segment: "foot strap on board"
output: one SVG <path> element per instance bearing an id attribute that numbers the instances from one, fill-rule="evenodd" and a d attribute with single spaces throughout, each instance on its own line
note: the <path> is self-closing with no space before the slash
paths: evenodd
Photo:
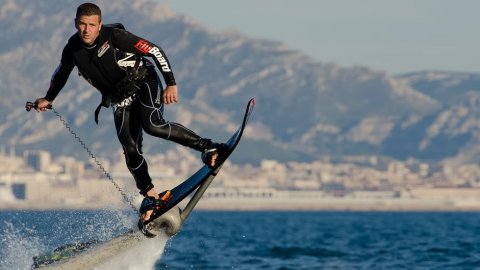
<path id="1" fill-rule="evenodd" d="M 153 211 L 151 215 L 151 217 L 155 215 L 155 214 L 158 210 L 162 209 L 165 204 L 165 203 L 171 196 L 171 190 L 167 190 L 159 194 L 160 199 L 156 199 L 155 197 L 148 196 L 150 197 L 145 197 L 142 202 L 139 210 L 140 212 L 140 217 L 137 225 L 140 231 L 146 236 L 150 238 L 155 236 L 156 235 L 148 231 L 146 224 L 144 223 L 148 221 L 143 219 L 143 214 L 144 214 L 148 211 Z"/>
<path id="2" fill-rule="evenodd" d="M 225 158 L 225 154 L 228 149 L 228 145 L 224 143 L 213 143 L 211 146 L 202 153 L 201 158 L 204 164 L 211 168 L 214 168 L 217 164 L 222 163 Z M 217 155 L 214 166 L 211 166 L 211 162 L 213 158 L 216 154 Z"/>
<path id="3" fill-rule="evenodd" d="M 170 198 L 171 194 L 170 189 L 159 194 L 159 200 L 154 197 L 149 196 L 144 198 L 142 202 L 139 210 L 141 215 L 142 214 L 143 214 L 150 210 L 156 211 L 162 208 L 167 200 Z"/>

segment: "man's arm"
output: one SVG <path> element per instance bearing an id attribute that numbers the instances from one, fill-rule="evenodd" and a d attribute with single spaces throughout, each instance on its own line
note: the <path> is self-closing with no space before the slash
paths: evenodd
<path id="1" fill-rule="evenodd" d="M 45 97 L 46 100 L 52 102 L 65 85 L 75 65 L 74 64 L 73 57 L 68 45 L 63 49 L 61 61 L 59 65 L 51 77 L 51 81 L 50 86 Z"/>
<path id="2" fill-rule="evenodd" d="M 68 79 L 70 74 L 74 67 L 73 59 L 67 44 L 62 53 L 61 61 L 59 65 L 53 74 L 51 78 L 50 86 L 45 97 L 39 98 L 35 101 L 36 105 L 36 111 L 46 111 L 49 104 L 50 105 L 65 85 Z"/>

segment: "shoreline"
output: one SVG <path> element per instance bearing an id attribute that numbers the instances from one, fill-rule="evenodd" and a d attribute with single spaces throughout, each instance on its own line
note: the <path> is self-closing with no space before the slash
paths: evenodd
<path id="1" fill-rule="evenodd" d="M 430 199 L 408 198 L 333 198 L 308 198 L 304 199 L 300 198 L 254 198 L 250 199 L 240 198 L 202 198 L 194 209 L 199 210 L 226 211 L 357 211 L 361 212 L 372 211 L 387 211 L 402 212 L 413 211 L 417 212 L 426 211 L 468 211 L 475 212 L 480 211 L 480 201 L 475 200 L 458 198 L 454 199 Z M 60 210 L 94 210 L 117 209 L 129 209 L 128 205 L 120 203 L 112 205 L 105 205 L 89 203 L 75 204 L 57 204 L 50 202 L 10 202 L 0 204 L 0 211 L 13 211 L 36 210 L 41 211 Z M 185 201 L 180 203 L 178 207 L 183 208 L 188 201 L 188 197 Z"/>

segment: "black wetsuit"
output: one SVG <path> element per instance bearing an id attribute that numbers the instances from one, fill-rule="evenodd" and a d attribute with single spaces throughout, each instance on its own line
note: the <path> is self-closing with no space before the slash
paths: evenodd
<path id="1" fill-rule="evenodd" d="M 61 62 L 52 77 L 51 84 L 45 98 L 49 101 L 53 101 L 65 84 L 71 72 L 75 66 L 78 68 L 79 74 L 102 93 L 102 105 L 107 106 L 111 104 L 114 109 L 114 119 L 118 137 L 123 147 L 127 165 L 135 180 L 140 192 L 144 194 L 153 187 L 152 180 L 148 172 L 148 167 L 146 161 L 142 155 L 142 130 L 151 135 L 173 141 L 201 152 L 211 145 L 211 141 L 200 137 L 192 131 L 179 124 L 165 121 L 163 117 L 163 87 L 152 63 L 143 57 L 147 56 L 151 57 L 161 72 L 167 85 L 175 85 L 175 79 L 169 62 L 161 47 L 123 30 L 120 24 L 108 26 L 104 25 L 100 31 L 99 36 L 92 46 L 83 45 L 77 33 L 70 38 L 62 53 Z M 132 72 L 138 76 L 131 76 Z"/>

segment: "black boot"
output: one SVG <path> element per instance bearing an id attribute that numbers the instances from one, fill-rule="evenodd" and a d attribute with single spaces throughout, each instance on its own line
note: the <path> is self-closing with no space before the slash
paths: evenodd
<path id="1" fill-rule="evenodd" d="M 212 143 L 211 145 L 202 152 L 201 157 L 202 161 L 210 168 L 214 168 L 225 160 L 227 151 L 228 151 L 228 145 L 227 145 L 223 143 Z M 215 160 L 215 163 L 212 167 L 211 163 L 212 159 L 216 154 L 217 156 Z"/>
<path id="2" fill-rule="evenodd" d="M 156 211 L 161 209 L 164 205 L 167 200 L 169 199 L 171 194 L 169 190 L 168 190 L 159 194 L 159 200 L 154 197 L 149 196 L 144 198 L 142 202 L 139 210 L 141 215 L 142 214 L 143 214 L 150 210 L 154 210 L 153 211 L 152 215 L 154 215 Z"/>

